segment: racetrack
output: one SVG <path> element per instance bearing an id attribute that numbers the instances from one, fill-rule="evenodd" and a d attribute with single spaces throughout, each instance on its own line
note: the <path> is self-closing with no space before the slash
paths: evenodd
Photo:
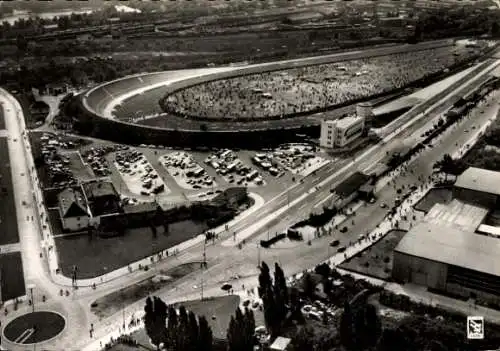
<path id="1" fill-rule="evenodd" d="M 130 143 L 190 147 L 194 146 L 237 147 L 251 147 L 270 143 L 296 142 L 301 134 L 317 137 L 321 120 L 326 117 L 330 118 L 353 111 L 355 101 L 349 101 L 345 104 L 298 114 L 292 118 L 246 121 L 232 120 L 231 122 L 198 120 L 177 115 L 161 113 L 157 110 L 158 102 L 146 99 L 150 90 L 155 98 L 160 95 L 160 89 L 166 94 L 211 81 L 255 74 L 344 61 L 406 52 L 426 50 L 433 48 L 454 45 L 452 40 L 443 40 L 410 45 L 389 46 L 373 48 L 361 51 L 352 51 L 321 56 L 234 67 L 225 67 L 194 69 L 140 74 L 127 77 L 103 84 L 88 91 L 80 96 L 79 109 L 84 111 L 79 118 L 86 124 L 84 134 L 124 143 L 124 137 Z M 119 120 L 112 116 L 113 109 L 128 99 L 135 102 L 128 107 L 125 120 Z M 149 107 L 154 105 L 156 113 L 147 117 Z"/>

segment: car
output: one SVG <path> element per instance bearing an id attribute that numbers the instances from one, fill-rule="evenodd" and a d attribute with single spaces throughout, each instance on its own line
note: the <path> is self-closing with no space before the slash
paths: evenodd
<path id="1" fill-rule="evenodd" d="M 337 251 L 338 253 L 342 253 L 346 251 L 346 247 L 344 246 L 342 246 L 338 248 Z"/>
<path id="2" fill-rule="evenodd" d="M 369 203 L 372 204 L 376 202 L 376 199 L 372 197 L 371 199 L 370 197 Z"/>
<path id="3" fill-rule="evenodd" d="M 330 242 L 330 246 L 335 247 L 339 245 L 340 243 L 340 241 L 338 240 L 332 240 L 334 241 Z"/>
<path id="4" fill-rule="evenodd" d="M 387 204 L 383 203 L 379 206 L 384 209 L 387 208 Z"/>

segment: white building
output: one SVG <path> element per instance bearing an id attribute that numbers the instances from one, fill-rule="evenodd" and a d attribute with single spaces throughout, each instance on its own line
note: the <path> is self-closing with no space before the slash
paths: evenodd
<path id="1" fill-rule="evenodd" d="M 60 217 L 63 229 L 70 231 L 77 231 L 86 229 L 89 225 L 90 219 L 89 211 L 85 200 L 82 194 L 77 190 L 71 188 L 67 188 L 58 194 L 59 210 Z"/>
<path id="2" fill-rule="evenodd" d="M 351 116 L 340 119 L 332 120 L 324 120 L 321 125 L 320 146 L 330 148 L 339 147 L 343 147 L 360 137 L 365 127 L 365 118 L 360 116 Z"/>

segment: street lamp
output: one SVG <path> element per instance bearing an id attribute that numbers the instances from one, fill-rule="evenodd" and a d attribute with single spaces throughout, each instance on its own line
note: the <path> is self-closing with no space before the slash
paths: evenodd
<path id="1" fill-rule="evenodd" d="M 32 306 L 32 312 L 35 312 L 35 304 L 33 296 L 33 291 L 35 288 L 36 287 L 35 284 L 30 284 L 26 287 L 29 289 L 31 298 Z"/>

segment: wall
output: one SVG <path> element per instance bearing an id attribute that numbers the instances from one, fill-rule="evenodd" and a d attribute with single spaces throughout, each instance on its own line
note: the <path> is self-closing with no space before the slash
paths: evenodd
<path id="1" fill-rule="evenodd" d="M 425 285 L 431 288 L 445 290 L 446 286 L 447 266 L 446 264 L 414 256 L 411 256 L 400 252 L 394 251 L 392 275 L 396 281 L 407 282 L 418 284 L 423 284 L 419 275 L 422 275 L 425 280 Z"/>
<path id="2" fill-rule="evenodd" d="M 63 229 L 73 231 L 78 231 L 85 230 L 89 225 L 89 217 L 87 216 L 82 216 L 78 217 L 74 217 L 64 218 L 62 222 L 63 222 Z"/>
<path id="3" fill-rule="evenodd" d="M 498 197 L 497 195 L 485 193 L 463 188 L 453 187 L 452 194 L 453 192 L 453 197 L 461 200 L 465 202 L 490 208 L 495 208 L 497 201 Z"/>

